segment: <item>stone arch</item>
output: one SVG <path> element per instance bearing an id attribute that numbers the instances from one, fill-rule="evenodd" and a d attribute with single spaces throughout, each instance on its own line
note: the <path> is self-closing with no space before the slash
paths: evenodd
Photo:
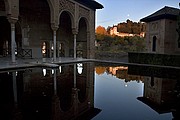
<path id="1" fill-rule="evenodd" d="M 55 15 L 56 12 L 55 11 L 56 9 L 52 2 L 52 0 L 47 0 L 50 10 L 50 14 L 51 18 L 50 22 L 52 23 L 56 23 L 55 20 L 56 22 L 55 18 L 56 20 Z"/>
<path id="2" fill-rule="evenodd" d="M 1 20 L 0 24 L 1 28 L 0 26 L 0 43 L 1 41 L 0 48 L 0 56 L 8 56 L 6 55 L 10 54 L 11 48 L 10 50 L 11 46 L 11 29 L 10 24 L 6 17 L 7 16 L 0 16 L 0 22 Z"/>
<path id="3" fill-rule="evenodd" d="M 11 13 L 10 6 L 10 0 L 1 0 L 4 1 L 6 14 L 10 14 Z"/>
<path id="4" fill-rule="evenodd" d="M 53 12 L 52 7 L 53 9 L 53 5 L 51 0 L 40 0 L 36 1 L 32 0 L 20 0 L 19 5 L 19 10 L 21 23 L 22 27 L 23 35 L 22 41 L 23 39 L 23 47 L 24 49 L 27 48 L 32 50 L 32 57 L 35 58 L 39 58 L 43 56 L 42 51 L 42 41 L 47 41 L 49 44 L 50 40 L 51 42 L 53 37 L 52 35 L 51 22 L 50 22 L 52 18 L 51 15 Z M 48 55 L 47 57 L 49 57 Z M 29 4 L 30 3 L 32 4 Z"/>
<path id="5" fill-rule="evenodd" d="M 59 15 L 59 28 L 57 32 L 57 41 L 59 41 L 59 42 L 64 44 L 65 45 L 64 48 L 64 56 L 67 57 L 72 57 L 73 55 L 73 41 L 74 43 L 73 38 L 72 30 L 74 23 L 74 18 L 72 14 L 68 11 L 64 11 L 66 10 L 62 11 L 61 11 Z M 59 52 L 60 51 L 56 52 L 59 53 Z"/>
<path id="6" fill-rule="evenodd" d="M 16 45 L 17 49 L 21 49 L 22 47 L 22 29 L 21 24 L 18 20 L 15 25 L 15 39 L 16 43 L 17 47 Z"/>
<path id="7" fill-rule="evenodd" d="M 87 30 L 88 32 L 90 27 L 89 23 L 90 23 L 88 19 L 85 17 L 80 17 L 78 20 L 78 25 L 76 26 L 79 26 L 80 22 L 80 20 L 84 20 L 85 24 L 86 23 Z"/>
<path id="8" fill-rule="evenodd" d="M 60 11 L 58 19 L 59 18 L 60 19 L 62 13 L 66 12 L 69 16 L 71 20 L 71 28 L 75 28 L 75 18 L 73 14 L 68 10 L 65 9 L 65 10 Z M 58 22 L 58 26 L 60 24 L 59 20 Z"/>
<path id="9" fill-rule="evenodd" d="M 88 21 L 85 17 L 81 17 L 79 20 L 78 24 L 78 28 L 77 43 L 77 57 L 80 57 L 87 58 L 87 51 L 88 37 L 88 33 L 89 29 L 88 31 L 89 28 Z"/>
<path id="10" fill-rule="evenodd" d="M 0 0 L 0 11 L 4 11 L 2 12 L 4 13 L 0 14 L 0 38 L 1 45 L 0 43 L 0 56 L 5 56 L 9 54 L 10 50 L 11 36 L 11 32 L 10 32 L 11 30 L 9 21 L 8 23 L 7 14 L 9 10 L 10 12 L 9 8 L 10 4 L 9 0 Z"/>

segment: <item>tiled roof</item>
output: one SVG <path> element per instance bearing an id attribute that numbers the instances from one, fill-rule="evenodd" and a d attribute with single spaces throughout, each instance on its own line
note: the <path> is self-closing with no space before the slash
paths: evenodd
<path id="1" fill-rule="evenodd" d="M 144 18 L 143 17 L 140 21 L 144 22 L 148 22 L 157 20 L 162 19 L 171 19 L 176 20 L 178 15 L 179 15 L 180 9 L 176 8 L 172 8 L 172 7 L 165 6 L 165 7 L 148 16 Z"/>

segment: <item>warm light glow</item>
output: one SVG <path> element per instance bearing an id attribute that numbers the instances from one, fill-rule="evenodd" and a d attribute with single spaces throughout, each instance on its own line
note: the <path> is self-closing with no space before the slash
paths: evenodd
<path id="1" fill-rule="evenodd" d="M 52 43 L 51 50 L 55 49 L 54 48 Z"/>
<path id="2" fill-rule="evenodd" d="M 83 64 L 82 63 L 78 63 L 77 65 L 77 69 L 79 74 L 82 74 L 83 68 Z"/>
<path id="3" fill-rule="evenodd" d="M 52 68 L 52 76 L 54 74 L 54 70 Z"/>
<path id="4" fill-rule="evenodd" d="M 46 52 L 46 44 L 47 43 L 43 42 L 42 49 L 42 53 L 45 54 Z"/>
<path id="5" fill-rule="evenodd" d="M 59 71 L 61 74 L 62 70 L 61 66 L 59 66 L 59 67 Z"/>
<path id="6" fill-rule="evenodd" d="M 43 74 L 45 77 L 46 73 L 46 69 L 43 69 Z"/>

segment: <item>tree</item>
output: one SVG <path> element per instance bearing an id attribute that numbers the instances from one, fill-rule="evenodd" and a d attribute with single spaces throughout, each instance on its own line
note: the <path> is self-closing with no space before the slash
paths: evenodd
<path id="1" fill-rule="evenodd" d="M 107 32 L 105 28 L 101 26 L 98 26 L 96 29 L 96 34 L 108 35 L 107 34 Z"/>
<path id="2" fill-rule="evenodd" d="M 135 22 L 134 22 L 128 19 L 126 22 L 120 23 L 117 25 L 118 29 L 118 32 L 125 33 L 136 34 L 140 34 L 140 33 L 145 31 L 145 23 L 143 23 L 137 22 L 139 23 Z"/>

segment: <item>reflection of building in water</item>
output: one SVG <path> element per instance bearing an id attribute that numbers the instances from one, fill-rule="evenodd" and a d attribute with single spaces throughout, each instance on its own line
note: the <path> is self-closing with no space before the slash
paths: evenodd
<path id="1" fill-rule="evenodd" d="M 129 74 L 138 75 L 140 75 L 144 77 L 144 91 L 143 96 L 136 98 L 152 108 L 153 109 L 160 114 L 164 113 L 168 113 L 172 112 L 174 119 L 172 120 L 179 120 L 180 116 L 180 109 L 176 106 L 180 105 L 180 97 L 178 97 L 180 94 L 180 86 L 179 77 L 180 73 L 179 69 L 166 68 L 162 67 L 134 66 L 129 66 Z"/>
<path id="2" fill-rule="evenodd" d="M 102 74 L 106 72 L 106 67 L 96 67 L 95 70 L 98 75 Z"/>
<path id="3" fill-rule="evenodd" d="M 151 107 L 156 111 L 159 113 L 163 113 L 170 112 L 173 107 L 175 103 L 175 97 L 176 97 L 174 93 L 175 86 L 177 82 L 177 80 L 164 78 L 150 77 L 145 77 L 144 82 L 144 92 L 143 97 L 139 97 L 138 99 L 140 100 Z"/>
<path id="4" fill-rule="evenodd" d="M 125 79 L 125 82 L 132 81 L 132 80 L 141 81 L 143 80 L 143 77 L 138 75 L 132 75 L 128 74 L 128 67 L 126 66 L 118 66 L 116 67 L 96 67 L 96 69 L 95 69 L 97 74 L 99 75 L 100 74 L 104 74 L 102 73 L 106 72 L 113 75 L 113 76 L 117 76 L 116 77 L 121 79 Z"/>
<path id="5" fill-rule="evenodd" d="M 18 98 L 13 101 L 17 101 L 18 108 L 21 112 L 23 119 L 31 120 L 35 119 L 54 120 L 63 120 L 79 118 L 80 120 L 82 117 L 93 117 L 101 111 L 98 109 L 94 108 L 94 67 L 92 63 L 87 64 L 69 65 L 64 65 L 60 67 L 62 69 L 53 69 L 55 70 L 47 69 L 42 69 L 38 68 L 17 72 L 15 77 L 17 83 L 16 85 L 17 91 L 15 92 L 17 97 Z M 9 89 L 8 92 L 4 92 L 8 95 L 3 94 L 4 101 L 1 100 L 0 107 L 2 103 L 6 105 L 3 109 L 7 109 L 6 106 L 10 106 L 13 102 L 10 103 L 11 99 L 7 96 L 13 96 Z M 3 85 L 5 86 L 11 83 L 12 85 L 12 74 L 9 78 L 9 83 Z M 3 112 L 7 114 L 12 115 L 13 114 L 11 110 Z M 1 87 L 1 91 L 7 91 L 6 87 Z M 81 72 L 78 72 L 78 69 L 81 69 Z M 8 88 L 12 90 L 10 85 Z M 2 73 L 0 75 L 2 78 Z"/>

